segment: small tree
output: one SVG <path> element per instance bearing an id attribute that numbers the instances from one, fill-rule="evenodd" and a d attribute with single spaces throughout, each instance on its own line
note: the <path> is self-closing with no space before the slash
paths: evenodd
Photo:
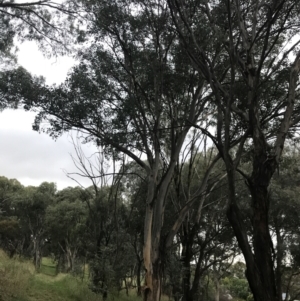
<path id="1" fill-rule="evenodd" d="M 16 213 L 20 221 L 21 227 L 30 233 L 32 245 L 34 260 L 34 264 L 37 271 L 39 271 L 42 257 L 42 251 L 46 236 L 46 225 L 45 220 L 47 207 L 54 201 L 56 190 L 56 186 L 54 183 L 50 183 L 44 182 L 40 186 L 36 187 L 30 186 L 24 188 L 24 192 L 19 199 L 14 202 L 14 205 L 16 209 Z"/>
<path id="2" fill-rule="evenodd" d="M 67 262 L 67 272 L 74 272 L 75 262 L 79 254 L 84 248 L 84 240 L 86 228 L 86 223 L 88 210 L 86 205 L 81 198 L 83 191 L 78 187 L 74 188 L 67 188 L 59 192 L 56 196 L 56 201 L 48 207 L 47 207 L 45 220 L 48 234 L 51 241 L 52 246 L 57 245 L 63 253 Z"/>

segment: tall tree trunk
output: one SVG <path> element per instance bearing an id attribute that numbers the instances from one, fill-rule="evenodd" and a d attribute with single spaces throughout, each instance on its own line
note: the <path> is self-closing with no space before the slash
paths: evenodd
<path id="1" fill-rule="evenodd" d="M 254 185 L 250 185 L 250 189 L 252 198 L 253 213 L 253 217 L 252 221 L 253 225 L 253 245 L 256 263 L 258 268 L 261 282 L 264 289 L 263 296 L 264 300 L 271 300 L 269 301 L 277 300 L 277 294 L 275 277 L 274 266 L 274 257 L 275 257 L 272 240 L 270 235 L 268 218 L 269 208 L 269 199 L 268 195 L 267 186 L 259 186 L 257 182 Z"/>
<path id="2" fill-rule="evenodd" d="M 182 254 L 183 260 L 182 258 L 183 264 L 183 270 L 182 283 L 183 297 L 183 301 L 189 301 L 190 299 L 190 291 L 191 271 L 191 267 L 190 263 L 192 258 L 191 253 L 191 246 L 189 242 L 188 241 L 184 247 L 183 245 L 183 250 Z"/>
<path id="3" fill-rule="evenodd" d="M 159 248 L 160 247 L 153 244 L 152 245 L 151 255 L 148 265 L 147 263 L 148 270 L 147 268 L 145 277 L 144 296 L 144 300 L 147 301 L 159 301 L 161 296 L 162 282 L 162 277 L 161 256 Z M 148 258 L 146 257 L 145 256 L 144 261 Z"/>
<path id="4" fill-rule="evenodd" d="M 158 159 L 156 165 L 148 180 L 148 189 L 146 205 L 146 212 L 144 228 L 144 249 L 143 247 L 144 264 L 146 272 L 145 276 L 144 297 L 144 301 L 159 301 L 161 296 L 162 283 L 161 250 L 162 247 L 161 242 L 161 230 L 163 225 L 164 215 L 164 203 L 168 187 L 171 180 L 171 175 L 174 169 L 175 165 L 171 168 L 160 184 L 159 190 L 158 192 L 157 178 L 159 163 Z"/>
<path id="5" fill-rule="evenodd" d="M 151 159 L 152 163 L 151 171 L 148 171 L 148 181 L 146 205 L 146 211 L 144 227 L 144 243 L 143 252 L 145 271 L 144 301 L 159 301 L 161 296 L 162 286 L 162 264 L 161 259 L 162 249 L 165 248 L 165 243 L 162 243 L 161 238 L 161 231 L 163 226 L 164 218 L 165 202 L 168 191 L 168 189 L 172 179 L 179 154 L 185 138 L 188 132 L 189 128 L 186 128 L 179 136 L 170 156 L 170 162 L 164 174 L 159 178 L 158 172 L 161 167 L 160 146 L 158 142 L 155 146 L 155 157 Z M 191 117 L 195 114 L 191 112 Z"/>
<path id="6" fill-rule="evenodd" d="M 281 268 L 284 254 L 283 247 L 283 239 L 280 233 L 280 228 L 278 227 L 276 219 L 275 220 L 275 229 L 277 242 L 276 249 L 277 253 L 276 251 L 276 280 L 277 292 L 279 297 L 279 301 L 282 301 L 282 272 Z"/>
<path id="7" fill-rule="evenodd" d="M 141 296 L 141 275 L 142 259 L 141 261 L 138 257 L 137 266 L 136 274 L 137 278 L 137 295 L 140 296 Z"/>
<path id="8" fill-rule="evenodd" d="M 218 277 L 216 276 L 214 280 L 215 290 L 215 301 L 219 301 L 220 299 L 220 282 Z"/>
<path id="9" fill-rule="evenodd" d="M 268 218 L 269 210 L 269 201 L 268 190 L 270 182 L 275 171 L 282 153 L 287 133 L 291 124 L 291 118 L 294 106 L 296 85 L 300 68 L 300 54 L 299 52 L 291 68 L 288 98 L 286 110 L 278 132 L 272 153 L 269 154 L 267 143 L 263 132 L 260 127 L 258 104 L 256 97 L 255 87 L 256 80 L 252 78 L 249 72 L 249 86 L 253 88 L 249 91 L 249 116 L 252 133 L 253 143 L 253 164 L 251 177 L 246 180 L 251 194 L 253 217 L 252 215 L 253 243 L 254 255 L 249 244 L 242 217 L 235 199 L 235 185 L 234 181 L 235 177 L 234 165 L 229 156 L 229 149 L 224 153 L 229 185 L 229 198 L 230 202 L 227 213 L 228 218 L 233 228 L 239 244 L 245 258 L 247 268 L 246 275 L 255 301 L 281 301 L 280 287 L 278 291 L 277 285 L 280 280 L 275 278 L 275 257 L 273 245 L 269 229 L 269 222 Z M 276 277 L 280 277 L 279 272 Z"/>
<path id="10" fill-rule="evenodd" d="M 154 181 L 150 180 L 147 199 L 146 216 L 144 230 L 144 247 L 143 251 L 144 259 L 144 264 L 146 272 L 145 276 L 144 297 L 144 301 L 159 301 L 161 296 L 162 284 L 162 275 L 161 248 L 163 247 L 161 244 L 161 231 L 163 224 L 164 206 L 164 202 L 167 191 L 167 188 L 164 183 L 161 184 L 159 194 L 156 195 L 157 186 L 155 185 Z M 171 178 L 168 183 L 170 182 Z"/>
<path id="11" fill-rule="evenodd" d="M 67 270 L 66 268 L 67 273 L 71 272 L 72 271 L 72 267 L 71 254 L 69 254 L 68 249 L 66 253 L 67 265 Z"/>
<path id="12" fill-rule="evenodd" d="M 153 246 L 152 245 L 152 229 L 154 200 L 156 175 L 150 174 L 148 182 L 148 187 L 146 205 L 146 211 L 144 227 L 144 241 L 143 252 L 145 271 L 145 284 L 143 288 L 143 293 L 144 301 L 158 301 L 156 294 L 153 290 L 153 271 L 152 250 Z"/>
<path id="13" fill-rule="evenodd" d="M 193 292 L 193 289 L 191 289 L 191 263 L 193 255 L 192 249 L 194 242 L 194 238 L 198 228 L 198 224 L 195 224 L 191 230 L 187 224 L 183 229 L 182 253 L 183 271 L 182 283 L 183 297 L 183 301 L 187 301 L 191 300 Z"/>
<path id="14" fill-rule="evenodd" d="M 246 275 L 255 301 L 275 301 L 279 300 L 276 288 L 273 257 L 273 247 L 268 226 L 268 215 L 269 203 L 267 187 L 269 182 L 266 177 L 262 178 L 256 175 L 249 179 L 248 178 L 248 183 L 252 199 L 252 203 L 253 215 L 252 219 L 253 231 L 253 243 L 254 255 L 248 240 L 247 234 L 240 211 L 235 198 L 235 173 L 233 169 L 229 168 L 227 171 L 228 175 L 229 189 L 229 197 L 230 203 L 227 212 L 228 219 L 232 226 L 245 259 L 247 268 Z M 270 176 L 269 171 L 265 176 Z M 262 171 L 263 166 L 258 170 Z"/>
<path id="15" fill-rule="evenodd" d="M 74 271 L 74 267 L 76 256 L 76 250 L 75 248 L 72 252 L 72 248 L 68 245 L 70 244 L 66 243 L 66 250 L 67 266 L 67 272 L 72 272 Z"/>
<path id="16" fill-rule="evenodd" d="M 34 251 L 34 261 L 35 269 L 38 273 L 40 271 L 41 261 L 41 242 L 38 236 L 33 239 Z"/>
<path id="17" fill-rule="evenodd" d="M 200 287 L 200 283 L 202 274 L 201 267 L 202 259 L 202 255 L 201 252 L 196 265 L 195 273 L 193 282 L 192 287 L 190 291 L 190 301 L 198 301 L 200 298 L 201 292 Z"/>
<path id="18" fill-rule="evenodd" d="M 159 301 L 161 297 L 162 287 L 162 270 L 160 258 L 158 258 L 153 264 L 153 300 Z"/>

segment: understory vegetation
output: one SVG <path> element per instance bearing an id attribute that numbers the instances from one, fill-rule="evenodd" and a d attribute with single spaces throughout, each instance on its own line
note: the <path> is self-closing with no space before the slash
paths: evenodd
<path id="1" fill-rule="evenodd" d="M 43 258 L 43 261 L 40 273 L 36 273 L 33 263 L 20 257 L 10 258 L 0 249 L 0 300 L 3 301 L 74 301 L 95 301 L 102 300 L 102 297 L 92 292 L 88 286 L 87 278 L 83 279 L 70 274 L 63 273 L 55 274 L 52 269 L 46 269 L 50 265 L 55 271 L 56 266 L 50 258 Z M 136 292 L 131 290 L 128 295 L 123 292 L 112 291 L 108 299 L 109 300 L 123 301 L 132 300 L 141 300 L 136 296 Z"/>
<path id="2" fill-rule="evenodd" d="M 89 300 L 93 301 L 99 300 L 99 296 L 91 292 L 87 285 L 86 281 L 83 281 L 71 275 L 61 273 L 56 275 L 44 274 L 43 268 L 41 269 L 41 273 L 36 273 L 33 263 L 20 257 L 10 258 L 2 251 L 0 251 L 0 300 L 7 301 L 35 301 L 74 300 Z"/>
<path id="3" fill-rule="evenodd" d="M 88 286 L 88 274 L 83 278 L 74 275 L 63 273 L 55 274 L 56 265 L 51 258 L 43 258 L 40 273 L 36 273 L 33 263 L 20 257 L 10 258 L 0 249 L 0 300 L 3 301 L 86 301 L 97 301 L 102 300 L 102 296 L 98 294 L 93 293 Z M 231 276 L 223 278 L 222 285 L 222 289 L 221 300 L 227 300 L 230 293 L 239 297 L 231 299 L 235 301 L 246 300 L 252 300 L 246 279 L 242 275 L 242 279 L 235 276 Z M 107 300 L 125 301 L 142 299 L 137 295 L 136 290 L 131 288 L 128 292 L 112 290 Z M 213 299 L 214 289 L 212 283 L 207 282 L 207 300 Z M 161 300 L 165 301 L 170 300 L 170 296 L 163 295 Z M 244 268 L 243 264 L 237 262 L 236 269 Z"/>

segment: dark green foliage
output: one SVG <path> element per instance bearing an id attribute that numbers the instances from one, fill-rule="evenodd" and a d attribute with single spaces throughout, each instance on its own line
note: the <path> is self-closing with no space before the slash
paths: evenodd
<path id="1" fill-rule="evenodd" d="M 197 1 L 114 0 L 110 1 L 71 1 L 71 7 L 80 10 L 86 21 L 84 29 L 79 31 L 78 41 L 89 43 L 77 52 L 78 65 L 73 68 L 66 81 L 58 87 L 44 87 L 40 80 L 29 78 L 24 70 L 19 70 L 10 83 L 4 78 L 1 88 L 10 98 L 3 97 L 4 106 L 17 103 L 18 98 L 22 97 L 27 109 L 39 109 L 39 114 L 35 120 L 34 129 L 48 132 L 54 137 L 75 128 L 87 133 L 86 140 L 101 146 L 109 159 L 121 160 L 125 154 L 135 161 L 143 171 L 130 163 L 122 166 L 120 172 L 137 173 L 138 177 L 131 175 L 112 183 L 111 187 L 104 187 L 87 190 L 90 194 L 79 201 L 70 200 L 68 194 L 58 196 L 59 201 L 48 210 L 53 237 L 58 228 L 64 235 L 56 240 L 62 242 L 68 235 L 72 241 L 83 232 L 86 248 L 82 247 L 81 256 L 88 259 L 92 268 L 93 289 L 102 293 L 104 299 L 111 287 L 116 287 L 133 267 L 128 262 L 135 260 L 141 263 L 141 246 L 145 238 L 145 260 L 150 294 L 154 277 L 161 281 L 164 271 L 174 289 L 181 282 L 184 300 L 196 300 L 204 295 L 204 282 L 212 279 L 217 296 L 220 280 L 229 268 L 230 259 L 235 256 L 237 241 L 243 253 L 247 267 L 246 273 L 255 301 L 271 301 L 280 299 L 282 288 L 289 289 L 289 280 L 298 273 L 299 259 L 297 253 L 299 247 L 297 185 L 298 174 L 289 171 L 290 158 L 280 163 L 282 151 L 287 139 L 296 139 L 299 120 L 299 88 L 297 84 L 300 55 L 291 67 L 288 55 L 299 52 L 297 44 L 288 50 L 290 40 L 299 30 L 299 2 L 294 0 L 274 1 Z M 238 298 L 246 298 L 245 281 L 241 276 L 230 278 L 228 286 Z M 212 149 L 209 158 L 207 150 L 197 155 L 200 138 L 198 130 L 211 139 L 217 150 Z M 2 44 L 9 49 L 13 33 L 8 33 Z M 33 202 L 37 215 L 42 215 L 44 205 Z M 52 226 L 55 219 L 61 219 L 66 227 Z M 180 280 L 171 277 L 175 270 L 184 274 Z M 40 38 L 33 31 L 24 37 Z M 72 231 L 63 232 L 67 227 L 65 221 L 72 225 Z M 145 215 L 145 234 L 140 230 Z M 185 144 L 190 153 L 181 153 Z M 20 85 L 15 83 L 15 78 L 22 78 Z M 235 233 L 235 240 L 228 222 L 227 217 Z M 208 176 L 209 166 L 213 166 L 212 173 Z M 69 212 L 63 220 L 64 209 Z M 173 266 L 175 261 L 181 261 L 177 267 Z M 157 275 L 152 278 L 152 267 Z M 4 28 L 10 25 L 4 19 Z M 48 121 L 45 129 L 40 125 Z M 189 133 L 193 125 L 197 130 Z M 219 157 L 224 163 L 216 163 Z M 121 260 L 119 255 L 126 252 Z"/>
<path id="2" fill-rule="evenodd" d="M 3 64 L 4 61 L 12 60 L 12 61 L 16 60 L 16 58 L 13 53 L 14 39 L 16 33 L 13 29 L 11 25 L 11 20 L 10 16 L 6 15 L 1 15 L 0 22 L 0 64 Z"/>
<path id="3" fill-rule="evenodd" d="M 249 300 L 249 296 L 251 296 L 247 279 L 245 277 L 241 279 L 239 278 L 233 277 L 229 277 L 231 278 L 226 277 L 226 278 L 222 280 L 222 286 L 223 284 L 225 290 L 229 290 L 228 291 L 232 296 L 236 298 L 240 298 L 242 300 Z"/>
<path id="4" fill-rule="evenodd" d="M 117 188 L 112 186 L 99 189 L 94 197 L 88 201 L 89 211 L 87 219 L 87 230 L 85 238 L 86 250 L 86 255 L 90 264 L 91 282 L 92 280 L 91 288 L 105 297 L 113 288 L 120 289 L 123 282 L 129 274 L 131 269 L 134 265 L 135 259 L 134 251 L 130 242 L 130 236 L 127 232 L 126 219 L 127 213 L 127 209 L 123 203 Z"/>
<path id="5" fill-rule="evenodd" d="M 14 38 L 22 42 L 25 41 L 36 41 L 46 56 L 52 53 L 66 53 L 67 49 L 65 42 L 70 38 L 71 23 L 67 22 L 73 20 L 76 13 L 77 12 L 69 10 L 66 3 L 61 4 L 51 3 L 47 1 L 18 2 L 10 1 L 0 2 L 1 35 L 0 33 L 0 63 L 7 63 L 7 59 L 11 59 L 14 54 L 12 51 L 14 46 Z"/>
<path id="6" fill-rule="evenodd" d="M 142 152 L 150 156 L 150 149 L 159 141 L 161 151 L 169 152 L 176 142 L 175 136 L 186 130 L 186 118 L 193 122 L 201 105 L 201 101 L 196 93 L 201 79 L 195 70 L 188 65 L 188 58 L 182 46 L 178 41 L 175 30 L 170 23 L 170 17 L 166 9 L 165 13 L 150 15 L 147 7 L 133 2 L 129 11 L 127 1 L 93 2 L 80 2 L 89 22 L 87 31 L 93 41 L 93 45 L 86 49 L 81 50 L 78 55 L 80 62 L 78 66 L 74 67 L 65 83 L 58 87 L 49 89 L 49 93 L 44 94 L 30 106 L 43 108 L 36 120 L 35 129 L 45 130 L 55 137 L 63 132 L 75 127 L 86 131 L 90 134 L 89 138 L 105 147 L 106 152 L 113 150 L 120 152 L 124 152 L 135 159 L 134 152 Z M 44 118 L 48 120 L 50 126 L 46 129 L 39 126 Z M 190 107 L 197 104 L 197 110 L 190 113 Z M 151 9 L 156 10 L 153 2 Z"/>
<path id="7" fill-rule="evenodd" d="M 18 198 L 20 194 L 23 190 L 23 187 L 17 180 L 13 179 L 10 180 L 2 176 L 0 179 L 0 229 L 0 233 L 1 237 L 0 242 L 3 249 L 8 252 L 11 257 L 17 252 L 21 252 L 24 244 L 19 221 L 13 204 L 14 200 Z"/>
<path id="8" fill-rule="evenodd" d="M 32 103 L 37 100 L 40 94 L 41 87 L 44 83 L 44 79 L 41 77 L 34 77 L 22 67 L 17 67 L 19 68 L 8 70 L 4 70 L 0 72 L 0 110 L 7 108 L 17 108 L 20 103 L 24 103 L 28 104 Z"/>
<path id="9" fill-rule="evenodd" d="M 72 272 L 75 272 L 75 264 L 78 253 L 84 254 L 83 247 L 84 249 L 84 240 L 86 228 L 87 210 L 87 206 L 81 198 L 83 191 L 78 187 L 76 188 L 68 188 L 57 193 L 55 200 L 51 205 L 47 207 L 45 223 L 47 228 L 47 233 L 51 241 L 52 251 L 58 254 L 63 253 L 65 263 L 65 270 Z"/>
<path id="10" fill-rule="evenodd" d="M 16 108 L 20 104 L 30 104 L 37 99 L 40 87 L 45 81 L 41 78 L 34 78 L 25 70 L 21 67 L 17 67 L 17 52 L 18 48 L 14 42 L 35 41 L 45 56 L 59 55 L 69 53 L 71 48 L 70 41 L 73 40 L 72 35 L 74 28 L 73 23 L 76 12 L 67 7 L 66 3 L 62 4 L 46 1 L 17 1 L 0 1 L 0 64 L 1 68 L 0 77 L 0 111 L 6 108 Z"/>

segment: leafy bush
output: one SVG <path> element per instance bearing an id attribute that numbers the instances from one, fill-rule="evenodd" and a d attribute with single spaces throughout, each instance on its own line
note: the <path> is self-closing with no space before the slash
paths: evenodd
<path id="1" fill-rule="evenodd" d="M 228 290 L 233 297 L 238 298 L 243 300 L 247 300 L 247 299 L 251 294 L 249 290 L 249 286 L 247 281 L 246 279 L 242 279 L 235 277 L 227 277 L 223 279 L 222 283 L 224 287 Z"/>

